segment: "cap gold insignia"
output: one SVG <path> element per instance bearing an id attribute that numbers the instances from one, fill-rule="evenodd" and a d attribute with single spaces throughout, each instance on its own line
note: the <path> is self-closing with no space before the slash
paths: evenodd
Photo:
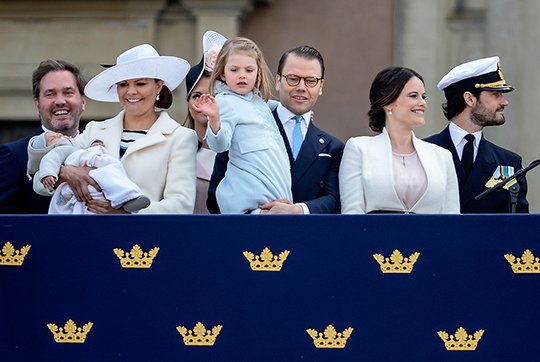
<path id="1" fill-rule="evenodd" d="M 77 327 L 73 320 L 69 319 L 66 323 L 64 327 L 59 327 L 55 324 L 51 323 L 47 324 L 47 326 L 54 336 L 55 343 L 84 343 L 88 334 L 94 324 L 91 322 L 86 323 L 83 327 Z"/>
<path id="2" fill-rule="evenodd" d="M 117 248 L 113 249 L 114 253 L 117 255 L 123 268 L 150 268 L 154 259 L 159 251 L 159 247 L 154 247 L 147 252 L 143 252 L 139 245 L 135 244 L 132 248 L 130 252 L 124 252 L 124 250 Z"/>
<path id="3" fill-rule="evenodd" d="M 183 326 L 177 326 L 176 328 L 180 334 L 183 338 L 184 344 L 187 346 L 213 346 L 222 328 L 222 325 L 218 325 L 212 328 L 212 330 L 207 330 L 201 322 L 197 322 L 193 330 L 189 330 Z"/>
<path id="4" fill-rule="evenodd" d="M 287 258 L 290 252 L 287 250 L 282 251 L 279 255 L 274 255 L 269 248 L 265 247 L 260 255 L 255 255 L 249 251 L 244 251 L 243 254 L 250 263 L 250 266 L 253 271 L 281 271 L 284 262 Z"/>
<path id="5" fill-rule="evenodd" d="M 400 251 L 395 249 L 389 258 L 385 257 L 380 254 L 374 254 L 373 256 L 380 266 L 382 273 L 411 273 L 414 265 L 418 258 L 420 254 L 419 252 L 414 252 L 408 257 L 404 257 Z"/>
<path id="6" fill-rule="evenodd" d="M 438 331 L 437 333 L 444 343 L 447 350 L 452 351 L 475 351 L 479 341 L 484 334 L 484 330 L 481 329 L 475 332 L 474 335 L 469 335 L 463 327 L 459 327 L 454 335 L 450 335 L 444 331 Z"/>
<path id="7" fill-rule="evenodd" d="M 504 256 L 511 266 L 513 273 L 540 273 L 540 261 L 538 257 L 535 257 L 533 253 L 528 249 L 522 253 L 521 258 L 517 258 L 511 254 L 505 254 Z"/>
<path id="8" fill-rule="evenodd" d="M 347 328 L 342 332 L 337 332 L 335 328 L 331 325 L 328 325 L 323 332 L 319 332 L 313 329 L 307 329 L 307 333 L 310 335 L 313 340 L 314 344 L 316 348 L 344 348 L 348 339 L 351 335 L 353 331 L 352 327 Z"/>
<path id="9" fill-rule="evenodd" d="M 503 87 L 507 86 L 507 85 L 500 67 L 500 64 L 498 64 L 498 73 L 500 80 L 498 81 L 484 84 L 480 83 L 475 84 L 475 88 L 492 88 Z"/>
<path id="10" fill-rule="evenodd" d="M 30 249 L 31 245 L 27 245 L 23 246 L 20 250 L 16 250 L 10 242 L 6 242 L 2 248 L 0 254 L 0 265 L 13 266 L 20 266 L 23 264 L 25 256 L 27 255 Z"/>

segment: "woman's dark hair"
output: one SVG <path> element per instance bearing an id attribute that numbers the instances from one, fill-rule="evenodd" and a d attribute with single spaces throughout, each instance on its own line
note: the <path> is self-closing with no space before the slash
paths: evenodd
<path id="1" fill-rule="evenodd" d="M 461 113 L 465 109 L 466 105 L 465 101 L 463 97 L 463 93 L 453 95 L 447 98 L 447 102 L 442 104 L 443 112 L 446 118 L 450 120 Z M 478 98 L 482 90 L 480 89 L 472 89 L 468 91 L 473 94 L 477 98 Z"/>
<path id="2" fill-rule="evenodd" d="M 156 108 L 167 109 L 172 105 L 173 99 L 172 93 L 167 86 L 163 85 L 161 90 L 159 94 L 159 99 L 157 99 L 154 104 Z"/>
<path id="3" fill-rule="evenodd" d="M 369 127 L 376 132 L 382 132 L 385 125 L 386 117 L 384 107 L 397 99 L 407 82 L 413 77 L 417 77 L 424 83 L 422 76 L 415 71 L 409 68 L 392 66 L 384 69 L 377 74 L 372 83 L 369 94 L 370 105 L 370 109 L 367 114 L 369 119 Z"/>
<path id="4" fill-rule="evenodd" d="M 211 72 L 205 69 L 198 80 L 197 83 L 189 85 L 190 92 L 187 97 L 189 103 L 189 100 L 192 96 L 193 90 L 200 80 L 200 79 L 205 78 L 210 78 L 211 76 Z M 191 128 L 191 129 L 195 130 L 195 121 L 191 114 L 188 105 L 188 109 L 185 121 L 182 125 L 185 127 Z M 198 140 L 198 150 L 202 147 L 202 143 Z M 205 91 L 206 93 L 210 93 L 211 89 L 206 89 Z"/>

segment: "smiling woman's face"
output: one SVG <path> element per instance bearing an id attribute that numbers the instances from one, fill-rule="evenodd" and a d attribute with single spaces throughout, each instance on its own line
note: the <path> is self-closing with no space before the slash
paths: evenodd
<path id="1" fill-rule="evenodd" d="M 384 107 L 393 112 L 389 119 L 390 121 L 394 120 L 400 123 L 407 125 L 411 128 L 423 125 L 425 122 L 424 114 L 427 107 L 424 83 L 417 77 L 413 76 L 405 85 L 397 99 L 392 103 Z"/>
<path id="2" fill-rule="evenodd" d="M 150 112 L 154 112 L 154 106 L 156 99 L 163 85 L 163 81 L 150 78 L 138 78 L 121 81 L 117 83 L 117 91 L 119 100 L 122 107 L 128 115 L 140 116 Z"/>

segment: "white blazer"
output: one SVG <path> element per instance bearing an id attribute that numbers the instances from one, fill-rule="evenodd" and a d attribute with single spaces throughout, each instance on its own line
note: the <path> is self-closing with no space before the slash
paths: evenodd
<path id="1" fill-rule="evenodd" d="M 131 144 L 124 155 L 121 161 L 130 179 L 141 189 L 143 194 L 151 199 L 150 206 L 137 212 L 143 214 L 192 214 L 194 209 L 196 190 L 196 163 L 197 139 L 195 131 L 182 126 L 170 117 L 165 111 L 161 111 L 159 116 L 146 135 Z M 119 159 L 120 142 L 123 130 L 124 110 L 113 118 L 104 121 L 88 123 L 84 131 L 72 141 L 75 146 L 86 148 L 96 139 L 102 140 L 109 153 Z M 41 194 L 47 194 L 40 181 L 39 171 L 34 178 L 34 190 Z M 40 156 L 29 150 L 29 157 L 38 157 Z M 49 151 L 45 148 L 42 152 Z"/>
<path id="2" fill-rule="evenodd" d="M 350 138 L 346 143 L 339 171 L 339 183 L 342 214 L 361 214 L 379 210 L 407 212 L 406 208 L 400 200 L 395 190 L 393 182 L 392 154 L 390 138 L 385 128 L 382 133 L 376 136 L 366 136 Z M 409 212 L 421 214 L 459 214 L 460 210 L 457 178 L 451 154 L 448 150 L 416 138 L 413 132 L 413 143 L 418 156 L 427 176 L 427 187 L 424 193 Z"/>

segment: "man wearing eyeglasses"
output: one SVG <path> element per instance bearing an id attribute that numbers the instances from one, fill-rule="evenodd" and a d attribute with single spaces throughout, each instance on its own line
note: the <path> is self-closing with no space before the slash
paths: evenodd
<path id="1" fill-rule="evenodd" d="M 260 206 L 261 213 L 278 214 L 307 214 L 340 213 L 338 174 L 344 145 L 342 141 L 316 127 L 314 123 L 312 110 L 322 92 L 324 81 L 324 62 L 321 54 L 314 48 L 304 45 L 286 51 L 280 59 L 276 76 L 276 89 L 279 94 L 279 103 L 270 105 L 273 110 L 273 114 L 285 144 L 291 165 L 293 203 L 289 203 L 283 200 L 277 200 Z M 210 184 L 207 205 L 211 213 L 220 213 L 215 197 L 215 190 L 226 170 L 229 155 L 225 153 L 217 155 Z"/>

